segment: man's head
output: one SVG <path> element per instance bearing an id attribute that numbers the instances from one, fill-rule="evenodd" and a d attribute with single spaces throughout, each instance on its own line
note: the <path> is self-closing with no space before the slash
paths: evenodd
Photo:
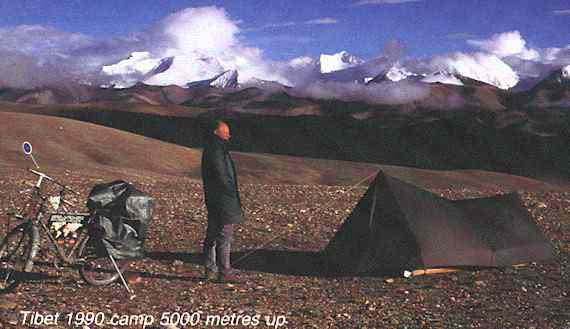
<path id="1" fill-rule="evenodd" d="M 230 133 L 230 129 L 227 123 L 223 122 L 225 121 L 217 120 L 215 126 L 215 130 L 214 128 L 213 133 L 219 137 L 221 139 L 228 142 L 231 137 Z"/>

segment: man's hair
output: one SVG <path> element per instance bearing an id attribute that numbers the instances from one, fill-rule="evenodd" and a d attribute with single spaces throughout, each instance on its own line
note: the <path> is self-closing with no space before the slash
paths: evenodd
<path id="1" fill-rule="evenodd" d="M 215 130 L 222 124 L 227 124 L 224 120 L 220 119 L 215 119 L 207 121 L 204 126 L 205 128 L 205 135 L 211 137 L 214 135 L 214 130 Z"/>

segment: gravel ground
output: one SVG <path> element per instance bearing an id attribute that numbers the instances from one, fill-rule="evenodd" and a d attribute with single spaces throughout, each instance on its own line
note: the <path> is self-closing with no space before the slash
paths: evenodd
<path id="1" fill-rule="evenodd" d="M 241 271 L 241 284 L 217 284 L 201 282 L 200 254 L 206 223 L 201 184 L 192 180 L 162 176 L 141 176 L 125 172 L 125 177 L 156 198 L 157 202 L 154 221 L 147 242 L 147 257 L 131 264 L 129 271 L 142 276 L 142 282 L 133 285 L 137 297 L 133 301 L 119 284 L 97 287 L 87 286 L 73 269 L 56 270 L 50 265 L 38 265 L 35 270 L 43 275 L 40 279 L 22 283 L 15 292 L 0 297 L 0 328 L 24 328 L 22 311 L 39 312 L 44 315 L 63 313 L 62 317 L 72 312 L 100 312 L 108 323 L 90 328 L 143 328 L 142 320 L 134 315 L 154 316 L 154 326 L 159 327 L 160 318 L 176 312 L 192 314 L 199 324 L 178 327 L 211 328 L 229 327 L 234 328 L 543 328 L 561 329 L 570 327 L 570 193 L 528 192 L 521 191 L 525 203 L 536 222 L 555 248 L 557 257 L 555 261 L 545 264 L 530 264 L 526 267 L 458 272 L 406 279 L 402 277 L 323 277 L 317 263 L 313 261 L 316 252 L 322 250 L 365 191 L 365 187 L 278 185 L 247 184 L 240 186 L 247 221 L 237 231 L 232 260 Z M 7 210 L 20 201 L 17 192 L 30 177 L 24 172 L 14 171 L 0 176 L 0 235 L 4 234 Z M 91 186 L 114 177 L 99 177 L 66 171 L 58 174 L 62 181 L 80 191 L 82 197 L 74 197 L 77 204 L 82 205 Z M 451 199 L 461 199 L 494 194 L 502 191 L 485 191 L 464 188 L 432 191 Z M 228 316 L 226 326 L 206 324 L 207 316 Z M 123 319 L 130 316 L 131 325 L 111 325 L 110 319 Z M 43 328 L 84 327 L 64 325 L 63 318 L 56 324 L 36 327 Z M 257 315 L 260 324 L 254 326 Z"/>

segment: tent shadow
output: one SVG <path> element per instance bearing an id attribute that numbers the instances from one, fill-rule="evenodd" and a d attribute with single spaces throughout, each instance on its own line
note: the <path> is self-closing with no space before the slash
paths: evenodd
<path id="1" fill-rule="evenodd" d="M 232 259 L 236 268 L 244 270 L 286 275 L 328 278 L 357 277 L 391 277 L 398 276 L 401 272 L 393 271 L 377 271 L 373 273 L 359 274 L 349 273 L 334 266 L 325 260 L 320 252 L 313 252 L 282 250 L 273 250 L 263 249 L 261 250 L 249 250 L 232 253 Z"/>
<path id="2" fill-rule="evenodd" d="M 331 264 L 325 260 L 320 252 L 293 251 L 287 250 L 275 250 L 264 249 L 260 250 L 249 250 L 232 253 L 232 259 L 236 268 L 243 270 L 297 276 L 302 276 L 328 278 L 357 277 L 390 277 L 397 276 L 399 272 L 389 271 L 379 271 L 372 273 L 361 274 L 349 273 Z"/>
<path id="3" fill-rule="evenodd" d="M 359 274 L 345 272 L 323 260 L 322 253 L 316 252 L 265 249 L 255 250 L 251 249 L 231 253 L 232 265 L 239 270 L 296 276 L 331 278 L 354 277 L 378 277 L 383 278 L 401 276 L 401 272 L 397 271 L 377 271 L 373 273 Z M 145 257 L 159 261 L 173 261 L 178 260 L 188 264 L 203 265 L 203 253 L 163 252 L 149 252 Z"/>
<path id="4" fill-rule="evenodd" d="M 191 264 L 202 264 L 202 254 L 194 253 L 172 252 L 146 252 L 145 258 L 158 261 L 176 261 L 176 260 Z"/>

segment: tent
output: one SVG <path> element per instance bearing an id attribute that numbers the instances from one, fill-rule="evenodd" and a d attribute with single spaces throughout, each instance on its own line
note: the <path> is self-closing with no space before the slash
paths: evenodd
<path id="1" fill-rule="evenodd" d="M 119 180 L 108 183 L 99 184 L 94 186 L 89 195 L 87 202 L 87 208 L 92 212 L 96 212 L 98 216 L 97 223 L 99 228 L 98 231 L 102 230 L 102 240 L 105 245 L 108 252 L 115 258 L 120 259 L 142 257 L 144 254 L 144 242 L 146 239 L 148 227 L 152 218 L 154 205 L 154 199 L 137 189 L 131 184 L 124 181 Z"/>
<path id="2" fill-rule="evenodd" d="M 380 172 L 374 180 L 349 217 L 343 224 L 323 252 L 324 259 L 338 269 L 345 273 L 368 273 L 398 270 L 408 270 L 457 267 L 496 267 L 513 265 L 554 258 L 552 249 L 530 217 L 518 194 L 514 193 L 484 198 L 452 201 Z"/>

